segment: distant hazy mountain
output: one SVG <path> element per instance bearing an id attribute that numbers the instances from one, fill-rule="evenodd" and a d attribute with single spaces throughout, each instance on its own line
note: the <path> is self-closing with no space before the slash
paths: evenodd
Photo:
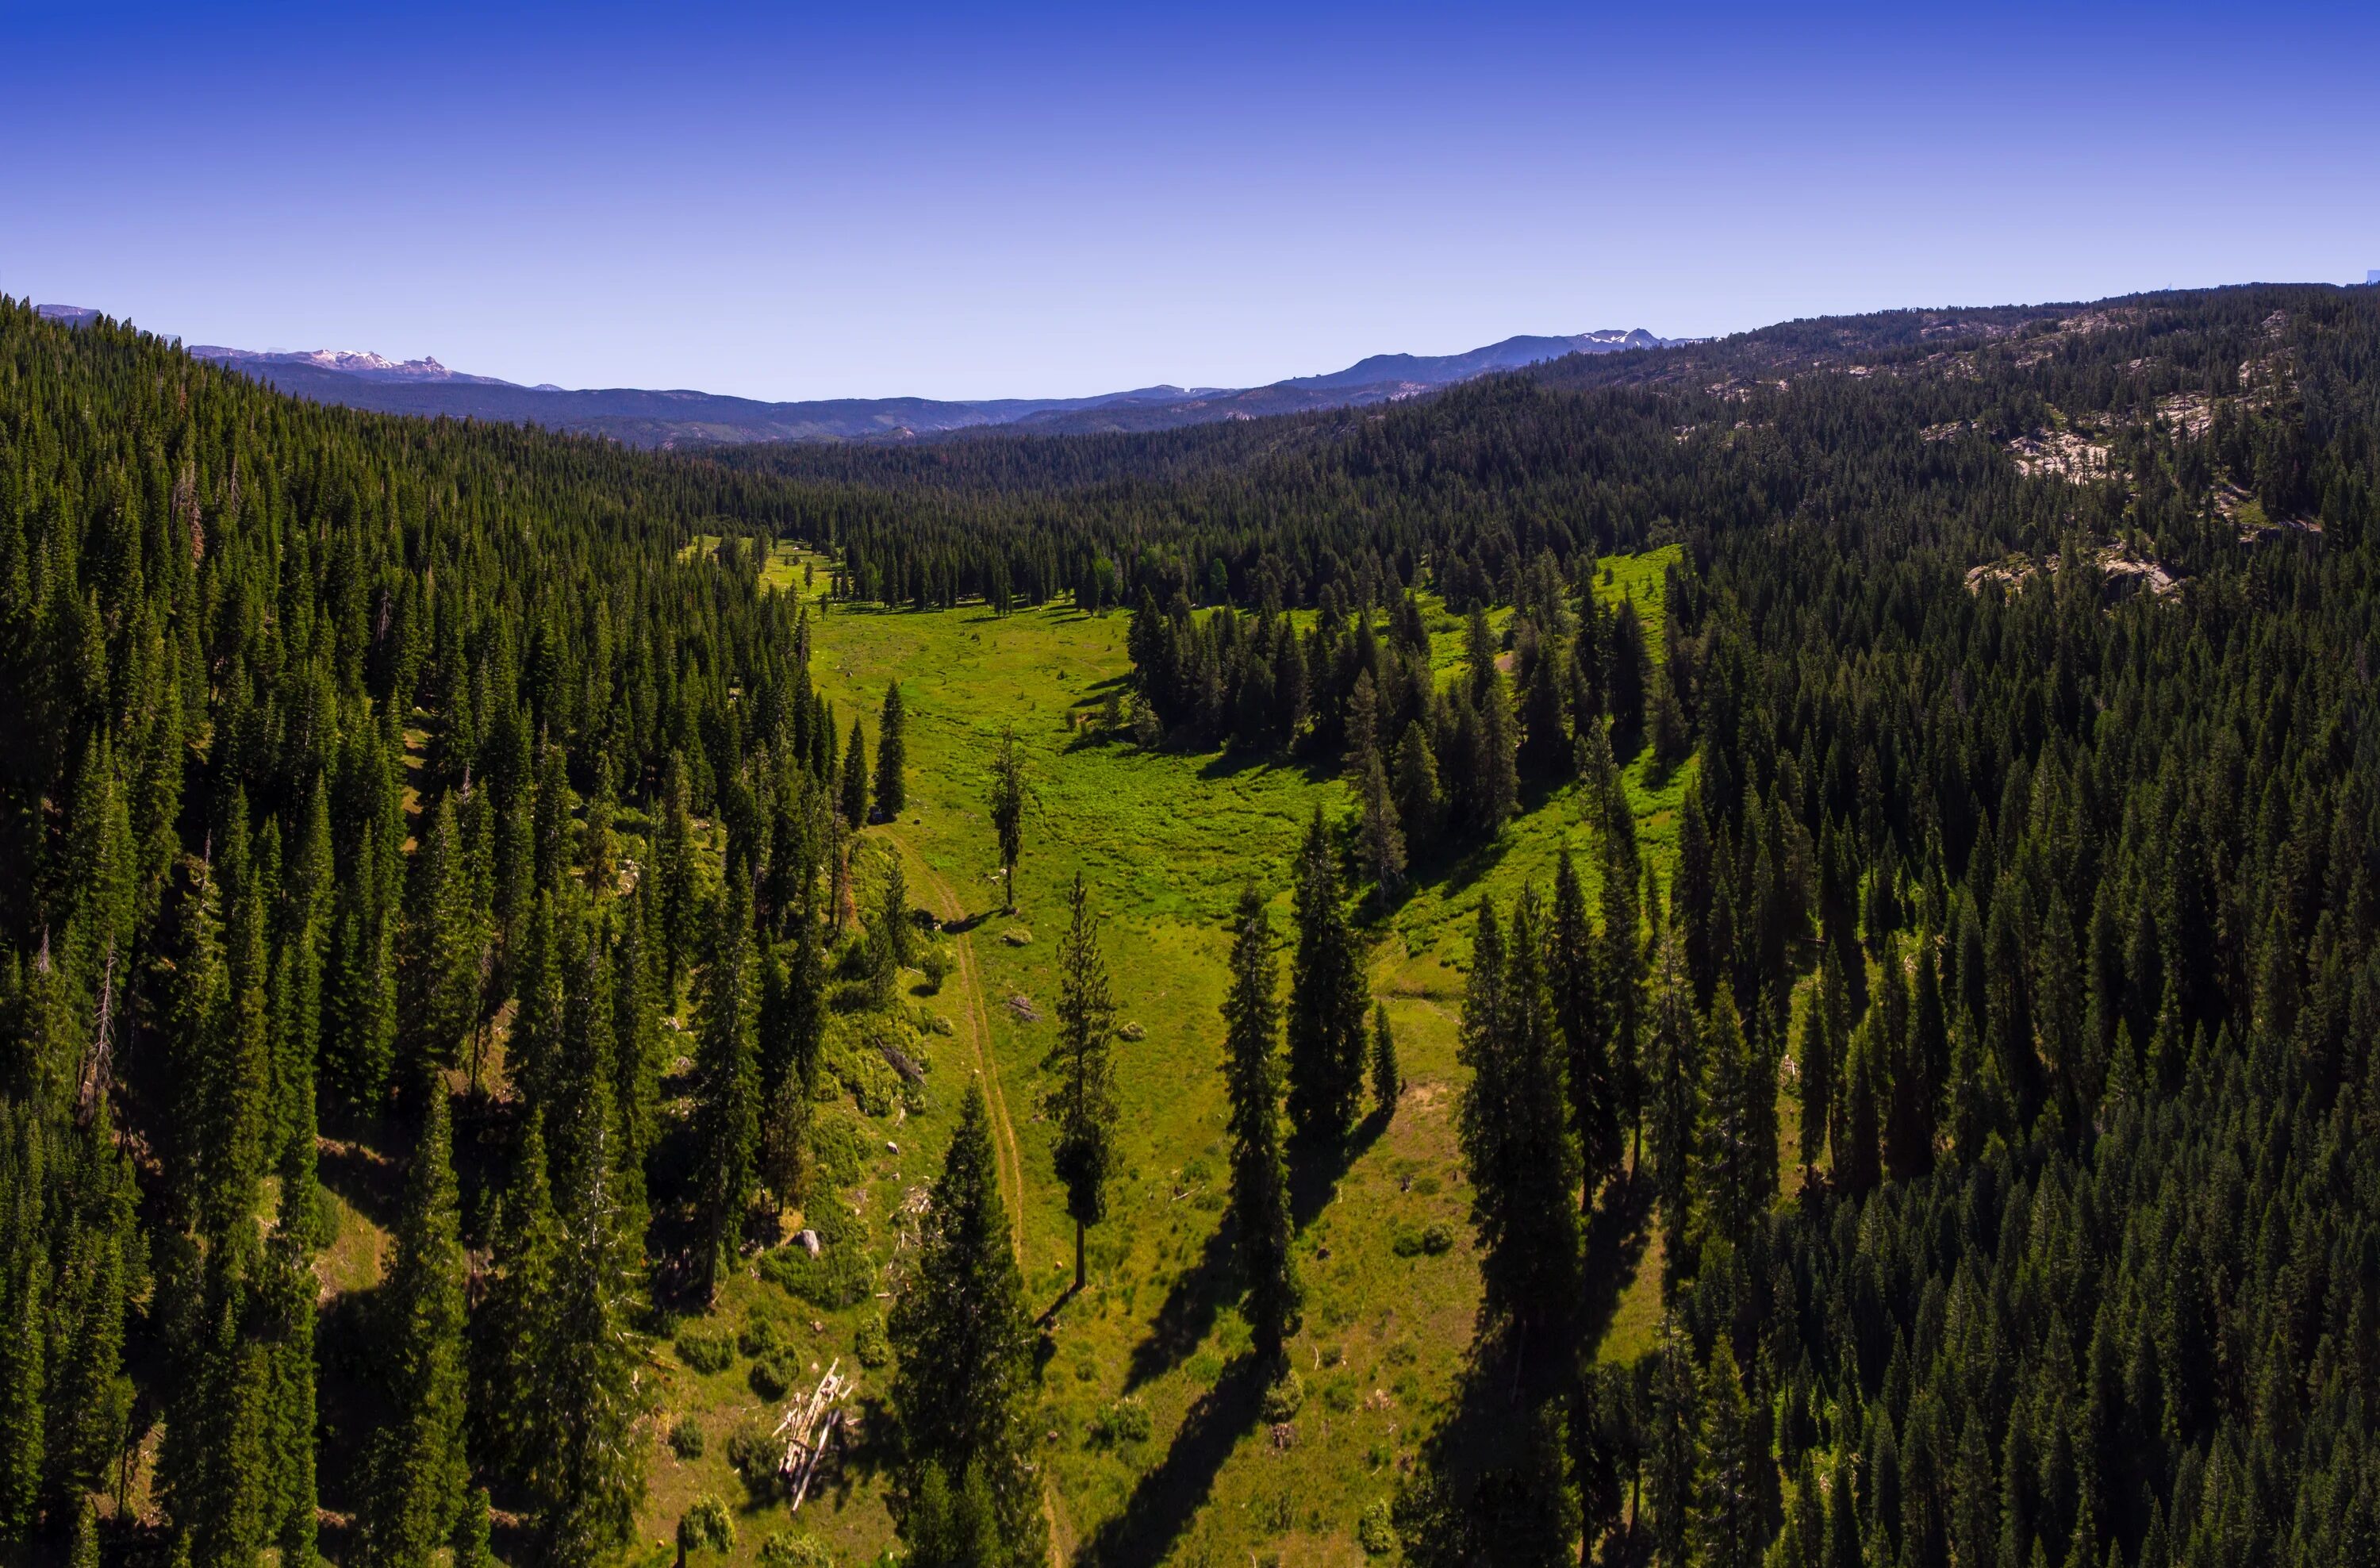
<path id="1" fill-rule="evenodd" d="M 315 401 L 400 414 L 478 418 L 604 436 L 635 446 L 660 446 L 780 441 L 900 440 L 995 426 L 1053 433 L 1136 431 L 1395 400 L 1498 371 L 1515 369 L 1576 353 L 1598 354 L 1664 346 L 1667 341 L 1641 330 L 1601 330 L 1570 336 L 1518 336 L 1463 354 L 1445 356 L 1377 355 L 1337 371 L 1244 389 L 1154 386 L 1081 398 L 946 401 L 919 398 L 841 399 L 775 403 L 684 390 L 586 389 L 532 386 L 454 371 L 432 358 L 396 362 L 376 353 L 342 350 L 259 351 L 215 346 L 194 346 L 189 352 Z M 42 313 L 79 326 L 100 312 L 80 307 L 41 306 Z"/>

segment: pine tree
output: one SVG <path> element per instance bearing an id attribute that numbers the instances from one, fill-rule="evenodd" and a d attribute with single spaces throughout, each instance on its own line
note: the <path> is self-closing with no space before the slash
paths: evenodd
<path id="1" fill-rule="evenodd" d="M 456 1186 L 451 1162 L 449 1113 L 443 1083 L 432 1082 L 426 1092 L 427 1108 L 396 1226 L 395 1253 L 381 1306 L 380 1333 L 391 1416 L 376 1436 L 370 1458 L 360 1533 L 361 1555 L 366 1563 L 412 1568 L 451 1539 L 468 1473 L 464 1446 L 466 1392 L 463 1353 L 465 1262 L 459 1239 Z"/>
<path id="2" fill-rule="evenodd" d="M 1742 1030 L 1730 986 L 1722 979 L 1714 997 L 1701 1038 L 1702 1119 L 1694 1141 L 1695 1201 L 1705 1235 L 1721 1239 L 1740 1250 L 1749 1244 L 1756 1222 L 1765 1212 L 1774 1186 L 1775 1149 L 1764 1147 L 1757 1133 L 1764 1107 L 1774 1106 L 1774 1078 L 1767 1070 L 1767 1055 Z"/>
<path id="3" fill-rule="evenodd" d="M 1293 966 L 1288 1028 L 1288 1110 L 1297 1135 L 1322 1146 L 1334 1146 L 1343 1140 L 1355 1119 L 1362 1089 L 1368 1002 L 1360 953 L 1340 900 L 1335 858 L 1318 806 L 1301 850 L 1294 902 L 1298 943 Z"/>
<path id="4" fill-rule="evenodd" d="M 639 1359 L 625 1333 L 635 1250 L 614 1189 L 615 1117 L 605 1078 L 597 1075 L 561 1140 L 577 1150 L 560 1208 L 560 1238 L 551 1292 L 541 1315 L 546 1331 L 539 1375 L 554 1440 L 533 1455 L 525 1477 L 538 1507 L 545 1560 L 560 1568 L 589 1568 L 611 1558 L 627 1542 L 645 1493 L 644 1449 L 635 1431 L 642 1403 L 638 1392 Z"/>
<path id="5" fill-rule="evenodd" d="M 1016 908 L 1015 875 L 1022 846 L 1022 831 L 1026 792 L 1024 768 L 1017 753 L 1013 728 L 1004 728 L 992 764 L 989 801 L 1002 872 L 1006 913 L 1014 914 Z"/>
<path id="6" fill-rule="evenodd" d="M 1406 861 L 1406 849 L 1397 807 L 1381 760 L 1376 749 L 1366 753 L 1360 770 L 1361 833 L 1366 865 L 1384 896 L 1394 892 L 1402 882 Z"/>
<path id="7" fill-rule="evenodd" d="M 1718 1335 L 1704 1376 L 1700 1400 L 1702 1422 L 1694 1519 L 1694 1560 L 1698 1568 L 1760 1568 L 1764 1555 L 1763 1487 L 1756 1470 L 1769 1461 L 1757 1444 L 1755 1423 L 1728 1335 Z"/>
<path id="8" fill-rule="evenodd" d="M 470 1322 L 472 1393 L 469 1403 L 473 1453 L 483 1467 L 495 1474 L 519 1476 L 560 1442 L 553 1404 L 548 1392 L 550 1314 L 563 1245 L 562 1230 L 554 1211 L 540 1110 L 530 1108 L 493 1216 L 489 1274 L 484 1296 Z"/>
<path id="9" fill-rule="evenodd" d="M 731 877 L 715 918 L 709 959 L 702 975 L 695 1119 L 698 1255 L 697 1274 L 706 1299 L 715 1292 L 721 1266 L 734 1262 L 754 1191 L 759 1110 L 748 991 L 749 918 L 747 897 L 741 879 Z"/>
<path id="10" fill-rule="evenodd" d="M 1402 1076 L 1385 1003 L 1378 1002 L 1374 1005 L 1369 1067 L 1372 1092 L 1378 1112 L 1384 1122 L 1394 1114 L 1402 1091 Z"/>
<path id="11" fill-rule="evenodd" d="M 1075 1291 L 1086 1286 L 1086 1232 L 1105 1218 L 1107 1184 L 1114 1163 L 1117 1107 L 1111 1057 L 1114 1007 L 1087 888 L 1078 870 L 1070 892 L 1071 924 L 1060 955 L 1059 1037 L 1043 1065 L 1056 1076 L 1049 1091 L 1047 1110 L 1054 1125 L 1053 1158 L 1057 1174 L 1066 1187 L 1068 1211 L 1075 1225 Z"/>
<path id="12" fill-rule="evenodd" d="M 1848 1007 L 1833 946 L 1822 947 L 1816 988 L 1803 1016 L 1795 1066 L 1800 1108 L 1800 1158 L 1805 1169 L 1814 1169 L 1826 1154 L 1835 1113 L 1840 1033 Z"/>
<path id="13" fill-rule="evenodd" d="M 1471 789 L 1475 828 L 1482 837 L 1493 839 L 1518 810 L 1517 738 L 1508 691 L 1500 673 L 1488 681 L 1479 699 L 1480 727 L 1475 778 Z"/>
<path id="14" fill-rule="evenodd" d="M 664 784 L 664 800 L 654 849 L 662 962 L 659 978 L 664 1012 L 674 1015 L 688 959 L 686 942 L 698 924 L 696 875 L 688 790 L 682 760 L 673 753 Z"/>
<path id="15" fill-rule="evenodd" d="M 1463 1096 L 1458 1129 L 1473 1186 L 1472 1220 L 1480 1240 L 1486 1313 L 1512 1326 L 1524 1348 L 1534 1336 L 1562 1345 L 1578 1290 L 1581 1236 L 1575 1194 L 1581 1173 L 1564 1079 L 1564 1052 L 1547 985 L 1535 899 L 1525 889 L 1514 903 L 1509 943 L 1499 927 L 1492 901 L 1481 901 L 1459 1050 L 1473 1076 Z M 1559 1365 L 1561 1357 L 1541 1350 L 1540 1365 Z"/>
<path id="16" fill-rule="evenodd" d="M 441 797 L 420 847 L 412 857 L 398 968 L 400 1015 L 407 1022 L 406 1055 L 411 1073 L 456 1063 L 462 1039 L 477 1019 L 480 938 L 452 795 Z"/>
<path id="17" fill-rule="evenodd" d="M 1572 1137 L 1579 1151 L 1582 1177 L 1580 1191 L 1582 1209 L 1591 1209 L 1601 1180 L 1616 1167 L 1619 1151 L 1615 1086 L 1611 1076 L 1596 936 L 1589 923 L 1582 889 L 1566 845 L 1558 857 L 1547 947 L 1548 978 L 1565 1055 L 1565 1077 Z"/>
<path id="18" fill-rule="evenodd" d="M 1701 1053 L 1698 1024 L 1676 925 L 1665 927 L 1653 989 L 1646 1050 L 1650 1158 L 1661 1213 L 1664 1293 L 1668 1296 L 1689 1270 L 1687 1251 L 1691 1170 L 1694 1160 Z"/>
<path id="19" fill-rule="evenodd" d="M 1442 813 L 1442 798 L 1436 759 L 1427 730 L 1417 719 L 1409 723 L 1396 751 L 1395 773 L 1392 789 L 1398 820 L 1407 840 L 1409 853 L 1425 852 L 1439 830 Z"/>
<path id="20" fill-rule="evenodd" d="M 856 830 L 868 820 L 869 783 L 866 749 L 866 738 L 862 718 L 855 716 L 844 755 L 838 805 L 845 825 Z"/>
<path id="21" fill-rule="evenodd" d="M 1223 1006 L 1226 1027 L 1224 1067 L 1232 1149 L 1232 1213 L 1237 1230 L 1240 1275 L 1246 1292 L 1245 1307 L 1257 1357 L 1268 1368 L 1279 1362 L 1285 1341 L 1295 1329 L 1302 1294 L 1291 1256 L 1291 1222 L 1281 1136 L 1278 978 L 1269 915 L 1255 887 L 1242 893 L 1235 916 L 1229 986 Z"/>
<path id="22" fill-rule="evenodd" d="M 893 1305 L 887 1326 L 897 1355 L 890 1399 L 899 1435 L 903 1484 L 900 1528 L 913 1550 L 953 1564 L 979 1562 L 989 1568 L 1040 1568 L 1048 1550 L 1038 1481 L 1029 1459 L 1033 1337 L 1000 1186 L 986 1103 L 979 1086 L 968 1086 L 941 1174 L 934 1184 L 914 1272 Z M 950 1537 L 953 1513 L 961 1511 L 967 1524 L 956 1556 Z M 953 1484 L 965 1503 L 953 1505 Z"/>
<path id="23" fill-rule="evenodd" d="M 898 681 L 888 683 L 880 720 L 879 748 L 874 787 L 875 808 L 880 820 L 894 821 L 905 808 L 905 713 Z"/>

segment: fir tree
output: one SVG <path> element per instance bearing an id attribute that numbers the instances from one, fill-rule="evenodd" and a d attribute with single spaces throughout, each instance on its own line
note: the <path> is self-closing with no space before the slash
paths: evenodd
<path id="1" fill-rule="evenodd" d="M 880 820 L 894 821 L 905 808 L 905 714 L 898 681 L 888 683 L 880 721 L 879 746 L 874 791 L 876 813 Z"/>
<path id="2" fill-rule="evenodd" d="M 1366 753 L 1359 776 L 1361 832 L 1365 863 L 1384 895 L 1394 892 L 1402 882 L 1406 861 L 1406 850 L 1396 803 L 1390 792 L 1385 770 L 1376 749 Z"/>
<path id="3" fill-rule="evenodd" d="M 1258 1362 L 1269 1367 L 1279 1362 L 1286 1338 L 1294 1331 L 1302 1295 L 1291 1256 L 1291 1222 L 1281 1136 L 1278 978 L 1269 917 L 1260 895 L 1252 885 L 1242 892 L 1235 916 L 1230 981 L 1223 1007 L 1226 1028 L 1224 1069 L 1232 1150 L 1231 1203 L 1237 1235 L 1239 1270 L 1246 1294 L 1245 1309 Z"/>
<path id="4" fill-rule="evenodd" d="M 395 1248 L 381 1307 L 380 1341 L 383 1347 L 390 1418 L 376 1436 L 369 1462 L 360 1537 L 362 1560 L 396 1568 L 423 1563 L 452 1536 L 468 1472 L 464 1447 L 466 1396 L 463 1341 L 465 1263 L 458 1234 L 456 1185 L 451 1163 L 448 1100 L 443 1083 L 431 1083 L 426 1095 L 427 1108 L 395 1231 Z"/>
<path id="5" fill-rule="evenodd" d="M 1668 1296 L 1689 1270 L 1687 1248 L 1692 1169 L 1694 1159 L 1701 1057 L 1699 1027 L 1675 923 L 1665 929 L 1654 983 L 1646 1048 L 1650 1158 L 1661 1213 L 1664 1294 Z"/>
<path id="6" fill-rule="evenodd" d="M 1437 763 L 1428 732 L 1418 719 L 1410 723 L 1397 748 L 1392 792 L 1399 823 L 1408 838 L 1408 848 L 1427 847 L 1439 831 L 1443 808 Z"/>
<path id="7" fill-rule="evenodd" d="M 1385 1003 L 1376 1002 L 1373 1013 L 1369 1069 L 1372 1091 L 1377 1110 L 1383 1121 L 1393 1116 L 1402 1090 L 1402 1076 Z"/>
<path id="8" fill-rule="evenodd" d="M 1524 891 L 1515 903 L 1509 943 L 1500 930 L 1490 900 L 1481 904 L 1459 1051 L 1472 1076 L 1462 1102 L 1458 1129 L 1473 1185 L 1472 1218 L 1481 1244 L 1486 1313 L 1512 1326 L 1521 1343 L 1563 1344 L 1577 1292 L 1581 1234 L 1575 1200 L 1580 1167 L 1569 1121 L 1563 1051 L 1546 980 L 1535 898 Z M 1560 1355 L 1541 1351 L 1541 1365 L 1560 1364 Z"/>
<path id="9" fill-rule="evenodd" d="M 1049 1090 L 1047 1109 L 1054 1126 L 1053 1159 L 1057 1174 L 1066 1187 L 1068 1211 L 1075 1225 L 1075 1291 L 1086 1286 L 1086 1232 L 1105 1218 L 1108 1182 L 1114 1163 L 1117 1107 L 1111 1057 L 1114 1006 L 1087 886 L 1078 871 L 1070 891 L 1071 923 L 1060 956 L 1059 1037 L 1043 1066 L 1056 1076 Z"/>
<path id="10" fill-rule="evenodd" d="M 1615 1084 L 1611 1076 L 1596 934 L 1589 924 L 1583 892 L 1566 845 L 1558 857 L 1546 957 L 1547 976 L 1565 1056 L 1565 1080 L 1572 1133 L 1581 1161 L 1581 1205 L 1591 1209 L 1600 1181 L 1616 1166 L 1619 1152 Z"/>
<path id="11" fill-rule="evenodd" d="M 550 1314 L 564 1238 L 552 1199 L 540 1110 L 530 1108 L 493 1214 L 488 1283 L 471 1323 L 472 1395 L 469 1402 L 473 1453 L 482 1466 L 497 1474 L 520 1476 L 559 1443 L 556 1409 L 548 1389 Z"/>
<path id="12" fill-rule="evenodd" d="M 663 1012 L 674 1015 L 687 963 L 686 941 L 698 924 L 696 874 L 688 789 L 681 759 L 673 754 L 665 780 L 662 807 L 655 840 L 654 856 L 662 960 L 659 977 Z"/>
<path id="13" fill-rule="evenodd" d="M 1006 913 L 1014 914 L 1016 908 L 1015 872 L 1021 851 L 1026 787 L 1022 762 L 1017 753 L 1013 728 L 1004 728 L 992 764 L 989 802 L 1002 873 Z"/>
<path id="14" fill-rule="evenodd" d="M 1294 915 L 1298 942 L 1293 966 L 1288 1028 L 1288 1111 L 1300 1136 L 1324 1146 L 1342 1142 L 1354 1122 L 1363 1084 L 1367 1003 L 1361 954 L 1340 899 L 1335 857 L 1318 806 L 1301 850 Z"/>
<path id="15" fill-rule="evenodd" d="M 733 1264 L 754 1191 L 759 1111 L 748 991 L 748 906 L 741 879 L 731 878 L 715 919 L 709 959 L 701 981 L 695 1132 L 698 1149 L 698 1276 L 705 1297 L 715 1292 L 721 1266 Z"/>
<path id="16" fill-rule="evenodd" d="M 934 1184 L 915 1270 L 888 1316 L 896 1363 L 890 1396 L 899 1436 L 903 1538 L 937 1561 L 997 1568 L 1038 1568 L 1048 1551 L 1038 1482 L 1029 1460 L 1032 1340 L 981 1088 L 968 1087 L 942 1172 Z"/>
<path id="17" fill-rule="evenodd" d="M 843 768 L 838 802 L 843 819 L 847 827 L 857 829 L 868 820 L 868 777 L 863 721 L 855 715 L 843 760 Z"/>

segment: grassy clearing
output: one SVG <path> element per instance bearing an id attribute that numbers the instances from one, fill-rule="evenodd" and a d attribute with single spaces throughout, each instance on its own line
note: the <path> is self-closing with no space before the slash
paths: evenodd
<path id="1" fill-rule="evenodd" d="M 1072 1241 L 1039 1107 L 1062 925 L 1064 884 L 1079 870 L 1095 891 L 1123 1018 L 1143 1038 L 1118 1043 L 1124 1151 L 1109 1222 L 1090 1237 L 1091 1287 L 1063 1306 L 1048 1336 L 1041 1420 L 1057 1538 L 1070 1559 L 1223 1564 L 1270 1551 L 1285 1562 L 1355 1563 L 1355 1518 L 1393 1484 L 1450 1394 L 1472 1334 L 1478 1294 L 1452 1119 L 1459 1086 L 1454 1038 L 1478 901 L 1545 883 L 1564 844 L 1593 867 L 1591 834 L 1568 787 L 1537 796 L 1504 840 L 1432 874 L 1372 922 L 1375 991 L 1387 1002 L 1408 1082 L 1394 1118 L 1367 1123 L 1346 1168 L 1294 1173 L 1306 1321 L 1293 1348 L 1307 1400 L 1283 1432 L 1263 1423 L 1220 1238 L 1225 1161 L 1220 1059 L 1228 914 L 1246 878 L 1267 890 L 1285 939 L 1289 865 L 1311 811 L 1352 812 L 1344 783 L 1293 762 L 1142 751 L 1082 723 L 1127 676 L 1126 617 L 1051 607 L 999 617 L 978 606 L 928 614 L 834 606 L 817 623 L 814 676 L 847 723 L 899 679 L 909 715 L 909 807 L 899 822 L 868 833 L 912 855 L 912 897 L 932 906 L 941 887 L 973 922 L 973 968 L 919 1003 L 953 1019 L 953 1034 L 933 1037 L 927 1110 L 869 1124 L 871 1162 L 856 1205 L 879 1222 L 937 1168 L 960 1087 L 974 1066 L 966 979 L 981 1000 L 985 1051 L 1010 1115 L 1024 1192 L 1020 1230 L 1029 1295 L 1036 1309 L 1059 1301 L 1071 1279 Z M 654 1367 L 666 1414 L 652 1424 L 653 1489 L 644 1535 L 658 1542 L 700 1492 L 744 1501 L 725 1455 L 730 1436 L 764 1415 L 745 1358 L 705 1375 L 663 1349 Z M 790 1523 L 781 1506 L 745 1506 L 735 1560 L 751 1561 L 771 1530 L 798 1528 L 864 1562 L 891 1538 L 880 1483 L 862 1443 L 832 1487 Z M 771 1317 L 803 1369 L 841 1356 L 848 1372 L 880 1301 L 827 1312 L 748 1277 L 732 1282 L 712 1319 L 731 1332 Z M 1016 913 L 1003 914 L 984 794 L 989 750 L 1002 726 L 1014 726 L 1033 783 Z M 1658 779 L 1640 758 L 1626 775 L 1641 837 L 1666 868 L 1684 774 Z M 1658 636 L 1663 556 L 1614 560 L 1601 596 L 1632 596 Z M 814 599 L 825 577 L 782 547 L 765 569 L 772 584 Z M 1437 662 L 1460 660 L 1461 624 L 1429 603 Z M 703 1431 L 702 1455 L 681 1460 L 663 1439 L 681 1417 Z M 1639 1338 L 1633 1288 L 1624 1291 L 1612 1338 Z M 862 1370 L 862 1396 L 882 1393 L 882 1371 Z"/>

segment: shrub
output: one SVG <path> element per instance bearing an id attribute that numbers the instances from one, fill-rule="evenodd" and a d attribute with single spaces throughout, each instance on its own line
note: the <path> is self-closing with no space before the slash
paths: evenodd
<path id="1" fill-rule="evenodd" d="M 706 1441 L 703 1430 L 690 1416 L 681 1416 L 670 1428 L 667 1441 L 675 1457 L 684 1463 L 700 1458 L 705 1451 Z"/>
<path id="2" fill-rule="evenodd" d="M 756 1315 L 747 1320 L 738 1335 L 737 1347 L 747 1357 L 763 1357 L 775 1354 L 783 1344 L 778 1323 L 771 1318 Z"/>
<path id="3" fill-rule="evenodd" d="M 754 1501 L 766 1501 L 773 1498 L 779 1487 L 779 1467 L 783 1459 L 783 1448 L 771 1435 L 771 1427 L 756 1420 L 738 1428 L 729 1439 L 725 1454 Z"/>
<path id="4" fill-rule="evenodd" d="M 856 1335 L 855 1353 L 861 1366 L 873 1370 L 887 1365 L 892 1355 L 883 1314 L 878 1313 L 864 1321 Z"/>
<path id="5" fill-rule="evenodd" d="M 735 1543 L 735 1532 L 733 1520 L 724 1503 L 713 1494 L 706 1493 L 698 1497 L 680 1520 L 677 1528 L 677 1539 L 682 1551 L 710 1550 L 723 1553 L 733 1550 Z"/>
<path id="6" fill-rule="evenodd" d="M 927 949 L 919 957 L 918 966 L 925 978 L 929 991 L 939 992 L 947 978 L 956 968 L 956 958 L 948 944 L 937 942 Z"/>
<path id="7" fill-rule="evenodd" d="M 1088 1430 L 1088 1438 L 1095 1446 L 1111 1447 L 1120 1443 L 1146 1441 L 1153 1431 L 1152 1420 L 1145 1404 L 1137 1396 L 1126 1396 L 1105 1405 L 1094 1417 Z"/>
<path id="8" fill-rule="evenodd" d="M 774 1401 L 783 1398 L 794 1380 L 790 1358 L 782 1353 L 761 1356 L 754 1361 L 747 1375 L 747 1382 L 754 1392 L 764 1400 Z"/>
<path id="9" fill-rule="evenodd" d="M 1366 1554 L 1376 1556 L 1384 1555 L 1396 1550 L 1397 1540 L 1390 1506 L 1386 1499 L 1377 1499 L 1366 1507 L 1359 1518 L 1357 1529 L 1358 1542 Z"/>
<path id="10" fill-rule="evenodd" d="M 1293 1367 L 1284 1370 L 1265 1392 L 1263 1402 L 1263 1416 L 1266 1422 L 1277 1424 L 1292 1420 L 1302 1407 L 1305 1395 L 1304 1382 Z"/>
<path id="11" fill-rule="evenodd" d="M 868 1297 L 874 1274 L 867 1248 L 868 1230 L 865 1221 L 832 1201 L 807 1216 L 821 1246 L 816 1258 L 796 1241 L 770 1251 L 759 1262 L 761 1277 L 802 1299 L 831 1310 L 848 1307 Z"/>
<path id="12" fill-rule="evenodd" d="M 690 1328 L 680 1331 L 674 1342 L 674 1347 L 682 1363 L 698 1374 L 710 1375 L 725 1370 L 734 1361 L 734 1350 L 731 1342 L 722 1334 L 714 1331 Z"/>
<path id="13" fill-rule="evenodd" d="M 759 1556 L 763 1568 L 834 1568 L 832 1552 L 813 1536 L 779 1531 L 771 1534 L 763 1543 Z"/>

